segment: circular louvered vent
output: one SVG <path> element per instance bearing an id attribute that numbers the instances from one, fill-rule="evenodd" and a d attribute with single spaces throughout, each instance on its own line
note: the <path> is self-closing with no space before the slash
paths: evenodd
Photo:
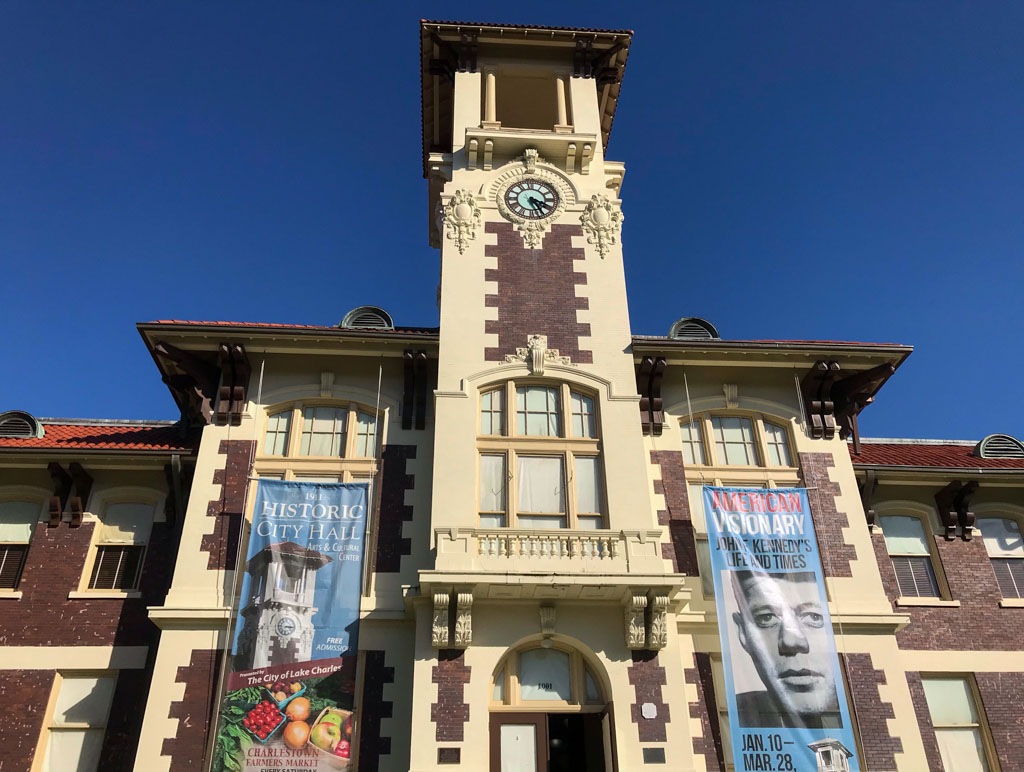
<path id="1" fill-rule="evenodd" d="M 994 434 L 982 440 L 975 449 L 974 454 L 983 458 L 1000 459 L 1024 459 L 1024 443 L 1008 435 Z"/>
<path id="2" fill-rule="evenodd" d="M 678 319 L 669 330 L 669 338 L 699 340 L 703 339 L 707 340 L 720 338 L 718 331 L 711 323 L 703 319 L 693 317 Z"/>
<path id="3" fill-rule="evenodd" d="M 394 329 L 393 321 L 389 314 L 382 309 L 376 307 L 364 306 L 352 310 L 345 315 L 339 326 L 343 329 L 379 329 L 390 330 Z"/>
<path id="4" fill-rule="evenodd" d="M 0 437 L 11 438 L 28 438 L 43 437 L 42 427 L 34 417 L 24 411 L 8 411 L 0 414 Z"/>

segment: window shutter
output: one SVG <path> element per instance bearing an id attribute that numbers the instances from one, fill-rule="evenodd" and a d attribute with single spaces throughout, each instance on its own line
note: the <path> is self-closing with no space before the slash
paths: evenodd
<path id="1" fill-rule="evenodd" d="M 0 545 L 0 589 L 16 589 L 20 580 L 21 573 L 27 553 L 28 545 Z"/>
<path id="2" fill-rule="evenodd" d="M 133 546 L 102 546 L 98 549 L 90 583 L 90 589 L 127 591 L 137 589 L 139 569 L 144 548 Z"/>
<path id="3" fill-rule="evenodd" d="M 939 592 L 929 557 L 907 556 L 895 556 L 891 558 L 901 596 L 909 597 L 939 597 Z"/>
<path id="4" fill-rule="evenodd" d="M 1003 598 L 1020 598 L 1024 589 L 1024 559 L 992 559 L 992 564 L 1001 593 Z"/>

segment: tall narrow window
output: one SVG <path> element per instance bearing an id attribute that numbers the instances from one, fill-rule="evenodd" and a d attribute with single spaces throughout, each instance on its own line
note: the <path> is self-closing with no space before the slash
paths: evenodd
<path id="1" fill-rule="evenodd" d="M 598 458 L 594 456 L 576 456 L 575 461 L 576 505 L 578 526 L 582 529 L 592 530 L 601 528 L 603 524 L 600 501 L 600 488 L 598 476 Z"/>
<path id="2" fill-rule="evenodd" d="M 265 455 L 285 455 L 287 450 L 288 434 L 291 417 L 291 410 L 287 410 L 268 417 L 268 422 L 264 448 Z"/>
<path id="3" fill-rule="evenodd" d="M 40 504 L 35 502 L 12 501 L 0 503 L 0 589 L 15 590 L 19 584 L 33 530 L 40 513 Z"/>
<path id="4" fill-rule="evenodd" d="M 730 465 L 755 465 L 759 464 L 751 419 L 742 417 L 730 416 L 716 416 L 711 418 L 715 441 L 715 447 L 719 463 Z"/>
<path id="5" fill-rule="evenodd" d="M 907 597 L 938 597 L 940 593 L 936 580 L 930 552 L 922 521 L 918 518 L 907 516 L 890 516 L 880 518 L 887 551 L 890 557 L 895 572 L 900 594 Z"/>
<path id="6" fill-rule="evenodd" d="M 96 677 L 66 676 L 61 679 L 54 713 L 50 726 L 44 768 L 48 772 L 93 772 L 97 770 L 107 721 L 116 681 L 114 677 Z"/>
<path id="7" fill-rule="evenodd" d="M 126 502 L 109 504 L 102 513 L 98 533 L 98 544 L 88 587 L 92 590 L 132 591 L 138 588 L 144 555 L 153 520 L 153 507 L 147 504 Z"/>
<path id="8" fill-rule="evenodd" d="M 344 452 L 348 409 L 329 407 L 308 407 L 303 409 L 303 426 L 299 453 L 304 456 L 324 456 L 341 457 Z"/>
<path id="9" fill-rule="evenodd" d="M 504 389 L 497 389 L 481 394 L 481 435 L 504 435 Z"/>
<path id="10" fill-rule="evenodd" d="M 518 521 L 520 526 L 526 528 L 560 528 L 565 526 L 566 496 L 563 457 L 518 456 Z"/>
<path id="11" fill-rule="evenodd" d="M 360 457 L 371 457 L 375 455 L 376 433 L 376 422 L 374 418 L 371 414 L 359 411 L 357 414 L 357 432 L 356 455 Z"/>
<path id="12" fill-rule="evenodd" d="M 987 772 L 989 766 L 983 740 L 981 720 L 975 702 L 972 686 L 967 678 L 921 678 L 944 769 L 959 772 Z"/>
<path id="13" fill-rule="evenodd" d="M 682 424 L 680 432 L 683 452 L 684 464 L 706 464 L 706 459 L 703 440 L 701 421 L 697 419 Z"/>
<path id="14" fill-rule="evenodd" d="M 480 458 L 480 526 L 485 527 L 504 527 L 506 523 L 506 456 L 502 454 L 483 454 Z"/>
<path id="15" fill-rule="evenodd" d="M 596 437 L 596 420 L 594 412 L 594 402 L 592 398 L 576 392 L 571 392 L 573 437 L 592 438 Z"/>
<path id="16" fill-rule="evenodd" d="M 1024 543 L 1018 523 L 1014 520 L 1006 518 L 979 518 L 976 524 L 983 536 L 986 549 L 1003 597 L 1008 598 L 1024 598 Z"/>
<path id="17" fill-rule="evenodd" d="M 788 434 L 785 428 L 768 422 L 764 422 L 765 437 L 769 464 L 773 466 L 791 466 L 791 458 L 788 445 Z"/>
<path id="18" fill-rule="evenodd" d="M 524 436 L 562 436 L 559 404 L 559 392 L 557 388 L 538 386 L 521 386 L 516 388 L 517 396 L 517 433 Z"/>

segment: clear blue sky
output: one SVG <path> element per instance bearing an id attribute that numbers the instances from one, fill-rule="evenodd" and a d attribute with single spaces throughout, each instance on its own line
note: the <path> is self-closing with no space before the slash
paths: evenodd
<path id="1" fill-rule="evenodd" d="M 479 3 L 173 2 L 56 2 L 5 0 L 0 6 L 0 260 L 3 271 L 0 410 L 18 408 L 43 416 L 172 418 L 175 408 L 134 328 L 135 321 L 178 318 L 334 324 L 354 305 L 381 304 L 403 325 L 435 325 L 438 254 L 426 244 L 426 185 L 420 174 L 418 18 L 629 28 L 636 30 L 608 156 L 626 162 L 624 247 L 634 333 L 663 334 L 678 316 L 706 316 L 729 338 L 816 338 L 910 343 L 917 349 L 861 419 L 864 435 L 977 439 L 995 431 L 1024 436 L 1021 294 L 1024 270 L 1024 5 L 1017 3 L 679 2 L 675 3 L 519 2 L 481 11 Z"/>

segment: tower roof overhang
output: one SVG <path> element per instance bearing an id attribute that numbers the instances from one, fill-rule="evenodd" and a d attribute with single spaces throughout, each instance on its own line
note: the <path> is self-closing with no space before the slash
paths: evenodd
<path id="1" fill-rule="evenodd" d="M 442 140 L 451 136 L 452 118 L 451 104 L 452 94 L 451 82 L 456 71 L 476 71 L 476 55 L 480 49 L 514 45 L 564 52 L 566 62 L 572 64 L 574 74 L 597 79 L 601 118 L 602 144 L 607 148 L 633 31 L 624 30 L 467 22 L 420 20 L 422 125 L 424 176 L 428 175 L 427 157 L 434 152 L 447 152 Z"/>

